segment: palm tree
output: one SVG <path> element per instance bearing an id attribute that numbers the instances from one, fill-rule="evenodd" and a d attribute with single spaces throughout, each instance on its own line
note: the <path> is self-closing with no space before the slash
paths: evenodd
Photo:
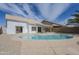
<path id="1" fill-rule="evenodd" d="M 79 23 L 79 11 L 75 11 L 78 12 L 72 15 L 73 16 L 75 17 L 73 19 L 69 19 L 68 22 L 69 23 Z"/>

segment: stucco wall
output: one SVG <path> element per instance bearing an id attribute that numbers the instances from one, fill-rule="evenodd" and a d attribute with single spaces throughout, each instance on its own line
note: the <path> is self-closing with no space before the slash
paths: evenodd
<path id="1" fill-rule="evenodd" d="M 23 28 L 23 33 L 37 33 L 37 29 L 36 31 L 32 31 L 32 27 L 36 25 L 33 25 L 25 23 L 12 21 L 7 21 L 7 34 L 16 34 L 16 26 L 22 26 Z"/>
<path id="2" fill-rule="evenodd" d="M 29 25 L 27 23 L 17 22 L 11 21 L 7 21 L 7 34 L 16 34 L 16 26 L 22 26 L 23 28 L 23 33 L 27 33 L 28 31 L 27 26 Z"/>
<path id="3" fill-rule="evenodd" d="M 38 31 L 38 26 L 33 25 L 29 25 L 29 33 L 37 33 Z M 32 31 L 32 27 L 36 27 L 36 31 Z"/>

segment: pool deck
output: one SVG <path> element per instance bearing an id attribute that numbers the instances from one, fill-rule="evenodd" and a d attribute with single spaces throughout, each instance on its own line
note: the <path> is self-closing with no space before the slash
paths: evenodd
<path id="1" fill-rule="evenodd" d="M 79 35 L 74 35 L 74 38 L 73 39 L 65 40 L 57 40 L 59 41 L 55 40 L 57 41 L 53 40 L 52 41 L 42 40 L 23 40 L 17 37 L 19 35 L 9 35 L 4 34 L 0 35 L 0 55 L 79 55 L 79 45 L 76 43 L 79 42 Z"/>

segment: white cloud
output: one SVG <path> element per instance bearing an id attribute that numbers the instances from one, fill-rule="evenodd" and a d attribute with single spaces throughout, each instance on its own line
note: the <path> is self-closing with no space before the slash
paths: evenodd
<path id="1" fill-rule="evenodd" d="M 50 9 L 50 4 L 49 3 L 45 3 L 43 4 L 41 3 L 36 5 L 40 8 L 39 9 L 44 17 L 47 19 L 49 15 L 49 12 L 51 12 Z"/>
<path id="2" fill-rule="evenodd" d="M 39 9 L 43 15 L 45 17 L 47 17 L 45 18 L 51 21 L 56 20 L 56 18 L 64 12 L 70 5 L 70 4 L 61 3 L 57 3 L 53 4 L 48 3 L 46 4 L 38 4 Z"/>
<path id="3" fill-rule="evenodd" d="M 38 8 L 42 14 L 42 16 L 44 16 L 47 20 L 52 21 L 56 20 L 56 18 L 60 15 L 70 6 L 70 4 L 66 4 L 64 3 L 63 4 L 62 3 L 60 4 L 60 3 L 50 4 L 50 3 L 45 3 L 45 4 L 42 4 L 40 3 L 40 4 L 36 4 Z M 27 3 L 26 4 L 23 4 L 23 7 L 26 12 L 30 14 L 26 15 L 22 10 L 20 10 L 20 8 L 16 5 L 15 4 L 8 4 L 10 7 L 9 7 L 4 3 L 4 4 L 0 4 L 0 10 L 3 10 L 9 12 L 9 11 L 13 13 L 16 13 L 24 16 L 24 17 L 27 17 L 27 18 L 34 18 L 34 19 L 40 20 L 39 17 L 37 17 L 36 15 L 34 15 L 33 11 L 31 11 L 31 9 L 29 8 L 29 5 Z M 40 19 L 43 20 L 43 19 Z M 11 7 L 11 8 L 10 8 Z"/>
<path id="4" fill-rule="evenodd" d="M 34 15 L 33 11 L 29 8 L 28 4 L 24 4 L 23 6 L 24 8 L 27 12 L 28 14 L 29 12 L 28 17 L 31 18 L 36 19 L 40 21 L 41 20 L 43 20 L 38 18 L 40 17 L 38 17 L 35 15 Z"/>
<path id="5" fill-rule="evenodd" d="M 21 10 L 20 9 L 17 5 L 13 4 L 7 4 L 11 6 L 11 10 L 14 10 L 15 13 L 20 14 L 26 17 L 26 14 Z"/>
<path id="6" fill-rule="evenodd" d="M 51 7 L 51 10 L 49 16 L 49 20 L 56 20 L 56 18 L 64 12 L 70 5 L 71 4 L 57 4 L 59 3 L 55 4 Z"/>
<path id="7" fill-rule="evenodd" d="M 2 4 L 0 4 L 0 10 L 7 12 L 11 12 L 15 14 L 19 14 L 25 16 L 26 18 L 26 14 L 24 14 L 22 10 L 18 9 L 20 8 L 14 4 L 7 4 L 11 7 L 9 7 L 4 3 Z"/>

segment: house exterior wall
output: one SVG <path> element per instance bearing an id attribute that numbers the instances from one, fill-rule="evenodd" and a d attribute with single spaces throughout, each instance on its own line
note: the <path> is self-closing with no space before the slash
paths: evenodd
<path id="1" fill-rule="evenodd" d="M 16 34 L 16 26 L 22 26 L 23 28 L 23 33 L 37 33 L 38 29 L 37 31 L 37 26 L 26 23 L 13 21 L 7 21 L 7 26 L 6 30 L 7 28 L 6 33 L 9 34 Z M 36 31 L 32 31 L 32 28 L 33 26 L 36 27 Z"/>
<path id="2" fill-rule="evenodd" d="M 29 33 L 37 33 L 38 32 L 37 27 L 38 26 L 33 25 L 29 25 Z M 36 27 L 36 31 L 32 31 L 32 27 Z"/>
<path id="3" fill-rule="evenodd" d="M 23 33 L 27 33 L 28 31 L 27 26 L 29 25 L 26 23 L 19 22 L 11 21 L 7 21 L 7 34 L 16 34 L 16 26 L 22 26 L 23 28 Z"/>

